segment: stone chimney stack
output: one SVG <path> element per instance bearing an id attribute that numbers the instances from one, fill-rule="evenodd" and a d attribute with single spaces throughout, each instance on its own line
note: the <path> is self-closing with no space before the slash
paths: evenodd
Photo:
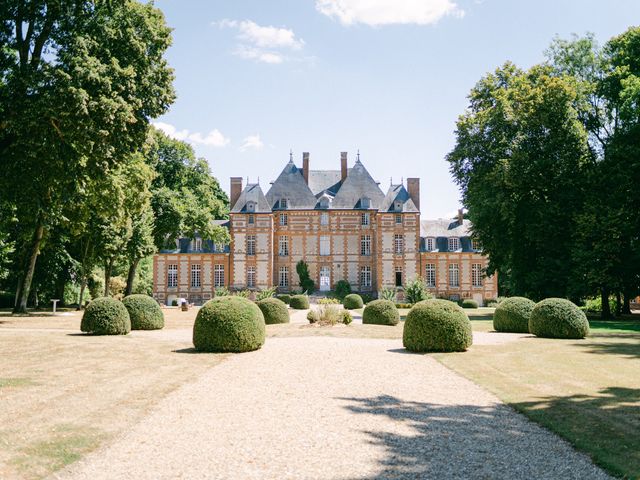
<path id="1" fill-rule="evenodd" d="M 341 152 L 341 182 L 344 182 L 347 176 L 348 169 L 347 164 L 347 152 Z"/>
<path id="2" fill-rule="evenodd" d="M 463 223 L 464 217 L 463 213 L 463 209 L 461 208 L 462 209 L 458 209 L 458 215 L 457 213 L 458 222 L 461 226 Z"/>
<path id="3" fill-rule="evenodd" d="M 420 178 L 407 178 L 407 190 L 410 197 L 413 202 L 418 210 L 420 210 Z"/>
<path id="4" fill-rule="evenodd" d="M 242 177 L 230 177 L 230 204 L 229 209 L 231 210 L 234 206 L 238 199 L 242 191 L 242 185 L 243 181 Z"/>
<path id="5" fill-rule="evenodd" d="M 304 180 L 307 185 L 309 184 L 309 152 L 303 152 L 303 174 Z"/>

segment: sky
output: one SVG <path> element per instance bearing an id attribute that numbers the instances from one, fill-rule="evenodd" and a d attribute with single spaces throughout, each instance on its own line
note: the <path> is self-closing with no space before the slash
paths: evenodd
<path id="1" fill-rule="evenodd" d="M 544 52 L 553 38 L 593 32 L 601 44 L 640 21 L 640 0 L 212 0 L 155 0 L 173 31 L 173 44 L 166 56 L 175 73 L 176 101 L 166 114 L 153 122 L 171 136 L 191 142 L 198 156 L 205 157 L 227 193 L 230 175 L 260 183 L 265 193 L 287 162 L 291 151 L 296 165 L 302 166 L 302 152 L 309 151 L 311 169 L 340 169 L 340 152 L 347 151 L 351 166 L 359 149 L 361 160 L 385 193 L 390 183 L 411 177 L 421 177 L 421 210 L 423 218 L 450 217 L 460 206 L 460 192 L 451 177 L 445 157 L 455 144 L 455 119 L 466 110 L 468 92 L 481 77 L 510 60 L 523 69 L 544 61 Z"/>

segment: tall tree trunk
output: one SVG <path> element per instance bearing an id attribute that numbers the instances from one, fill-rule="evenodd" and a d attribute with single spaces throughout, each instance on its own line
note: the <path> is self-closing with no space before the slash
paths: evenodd
<path id="1" fill-rule="evenodd" d="M 84 293 L 87 283 L 87 277 L 83 275 L 82 278 L 81 282 L 81 286 L 78 298 L 78 306 L 76 310 L 80 310 L 82 309 Z"/>
<path id="2" fill-rule="evenodd" d="M 27 313 L 27 306 L 31 285 L 33 279 L 37 258 L 40 252 L 40 247 L 44 234 L 44 225 L 39 220 L 35 230 L 28 262 L 18 289 L 18 294 L 16 304 L 13 311 L 15 313 Z"/>
<path id="3" fill-rule="evenodd" d="M 602 303 L 601 312 L 601 319 L 610 319 L 612 317 L 609 302 L 609 289 L 604 286 L 601 290 L 601 305 Z"/>
<path id="4" fill-rule="evenodd" d="M 615 314 L 618 318 L 621 314 L 622 310 L 622 302 L 621 295 L 620 291 L 617 291 L 616 294 L 616 310 Z"/>
<path id="5" fill-rule="evenodd" d="M 129 268 L 126 287 L 124 296 L 131 295 L 135 278 L 137 267 L 139 263 L 140 259 L 138 258 L 133 260 Z"/>
<path id="6" fill-rule="evenodd" d="M 622 309 L 622 314 L 631 314 L 630 301 L 631 303 L 631 294 L 627 290 L 624 294 L 624 301 Z"/>
<path id="7" fill-rule="evenodd" d="M 110 288 L 109 284 L 110 282 L 111 275 L 113 264 L 113 259 L 109 259 L 105 264 L 105 279 L 104 292 L 104 296 L 107 297 L 109 296 Z"/>

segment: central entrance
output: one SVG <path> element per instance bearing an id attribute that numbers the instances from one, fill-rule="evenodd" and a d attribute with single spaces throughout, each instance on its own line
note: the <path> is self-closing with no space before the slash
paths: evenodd
<path id="1" fill-rule="evenodd" d="M 324 266 L 320 268 L 320 291 L 329 291 L 331 282 L 330 279 L 330 267 L 326 266 Z"/>

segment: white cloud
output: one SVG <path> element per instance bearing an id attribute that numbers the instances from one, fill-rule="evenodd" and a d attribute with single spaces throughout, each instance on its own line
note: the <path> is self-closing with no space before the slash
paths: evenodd
<path id="1" fill-rule="evenodd" d="M 292 52 L 301 50 L 305 44 L 304 40 L 296 37 L 295 33 L 290 29 L 271 26 L 262 26 L 250 20 L 239 21 L 235 20 L 224 19 L 213 23 L 221 28 L 232 28 L 237 30 L 237 37 L 240 42 L 233 53 L 240 57 L 266 63 L 275 64 L 281 63 L 288 58 L 284 52 Z"/>
<path id="2" fill-rule="evenodd" d="M 316 9 L 323 14 L 333 18 L 337 18 L 344 26 L 359 23 L 375 26 L 394 24 L 410 24 L 427 25 L 436 23 L 442 18 L 449 15 L 457 17 L 464 17 L 464 12 L 453 0 L 316 0 Z"/>
<path id="3" fill-rule="evenodd" d="M 241 151 L 245 151 L 249 149 L 260 150 L 264 147 L 264 143 L 261 141 L 259 133 L 254 135 L 251 135 L 246 137 L 243 142 L 242 146 L 240 148 Z"/>
<path id="4" fill-rule="evenodd" d="M 194 144 L 218 147 L 223 147 L 230 143 L 230 139 L 226 137 L 217 129 L 211 130 L 208 134 L 204 135 L 200 132 L 194 132 L 192 133 L 185 129 L 179 130 L 174 126 L 170 124 L 162 122 L 153 122 L 154 126 L 164 132 L 168 136 L 175 139 L 189 142 Z"/>

